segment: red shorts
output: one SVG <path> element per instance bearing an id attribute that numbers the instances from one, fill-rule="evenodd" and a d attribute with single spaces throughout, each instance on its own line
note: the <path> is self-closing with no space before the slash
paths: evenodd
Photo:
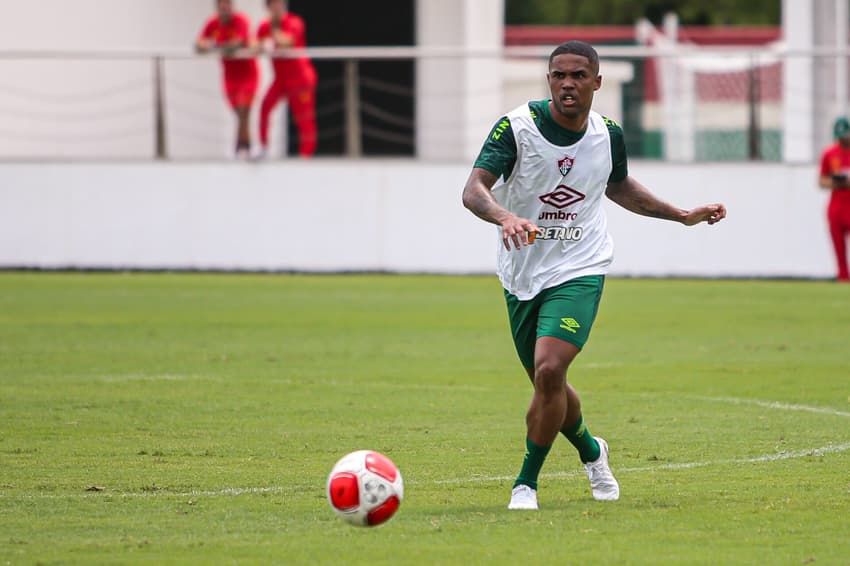
<path id="1" fill-rule="evenodd" d="M 827 214 L 830 225 L 836 229 L 847 232 L 850 232 L 850 201 L 843 201 L 833 197 L 830 202 L 827 210 Z"/>
<path id="2" fill-rule="evenodd" d="M 226 80 L 224 83 L 224 88 L 228 101 L 233 109 L 241 107 L 251 107 L 258 88 L 258 82 L 257 78 L 252 77 L 239 80 Z"/>

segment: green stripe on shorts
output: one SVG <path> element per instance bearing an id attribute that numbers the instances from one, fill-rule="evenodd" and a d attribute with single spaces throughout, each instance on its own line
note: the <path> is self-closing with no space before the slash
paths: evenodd
<path id="1" fill-rule="evenodd" d="M 527 301 L 521 301 L 515 296 L 505 291 L 507 305 L 512 335 L 518 355 L 524 367 L 533 369 L 535 345 L 538 338 L 544 336 L 556 337 L 583 348 L 589 337 L 590 331 L 596 316 L 604 285 L 605 275 L 592 275 L 571 280 L 559 285 L 542 291 L 535 297 Z"/>

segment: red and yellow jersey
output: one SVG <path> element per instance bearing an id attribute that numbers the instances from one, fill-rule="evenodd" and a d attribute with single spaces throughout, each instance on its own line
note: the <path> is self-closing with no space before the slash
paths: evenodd
<path id="1" fill-rule="evenodd" d="M 217 15 L 210 18 L 206 23 L 201 33 L 200 38 L 213 40 L 216 46 L 222 46 L 237 40 L 242 42 L 246 47 L 251 41 L 251 31 L 250 20 L 245 14 L 235 13 L 227 23 L 221 22 Z M 255 80 L 258 76 L 258 67 L 255 59 L 238 59 L 222 57 L 225 81 L 229 82 L 249 80 Z"/>
<path id="2" fill-rule="evenodd" d="M 312 64 L 307 57 L 299 58 L 273 58 L 273 64 L 275 71 L 275 81 L 294 86 L 314 86 L 316 82 L 316 73 Z M 288 13 L 280 20 L 279 27 L 280 31 L 293 37 L 294 42 L 292 48 L 301 49 L 306 47 L 306 28 L 303 20 L 298 16 L 292 13 Z M 258 41 L 262 41 L 273 38 L 271 19 L 267 19 L 260 23 L 257 34 Z M 277 42 L 274 47 L 278 47 Z"/>
<path id="3" fill-rule="evenodd" d="M 820 177 L 828 177 L 843 174 L 850 178 L 850 148 L 845 148 L 839 143 L 835 143 L 824 150 L 821 160 L 820 173 Z M 850 189 L 832 190 L 832 200 L 850 206 Z"/>

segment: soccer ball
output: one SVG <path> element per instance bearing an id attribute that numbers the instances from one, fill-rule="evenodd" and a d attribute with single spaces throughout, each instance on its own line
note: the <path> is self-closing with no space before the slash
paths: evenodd
<path id="1" fill-rule="evenodd" d="M 356 526 L 375 526 L 385 522 L 395 514 L 403 497 L 403 482 L 401 474 L 393 462 L 380 452 L 361 450 L 346 455 L 337 462 L 330 473 L 327 484 L 327 494 L 331 506 L 342 519 Z"/>

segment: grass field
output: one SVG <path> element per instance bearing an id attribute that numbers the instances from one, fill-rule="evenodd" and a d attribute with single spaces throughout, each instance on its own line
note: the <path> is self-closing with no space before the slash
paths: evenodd
<path id="1" fill-rule="evenodd" d="M 505 505 L 524 450 L 524 417 L 530 389 L 512 350 L 499 284 L 491 277 L 50 274 L 0 273 L 0 564 L 64 563 L 499 564 L 850 564 L 850 286 L 811 282 L 609 280 L 591 340 L 569 375 L 583 396 L 585 417 L 593 432 L 608 438 L 622 494 L 618 503 L 594 502 L 572 446 L 559 438 L 543 470 L 539 512 L 508 512 Z M 355 529 L 335 518 L 324 497 L 326 474 L 341 454 L 365 447 L 390 454 L 404 474 L 407 495 L 397 516 L 381 528 Z"/>

